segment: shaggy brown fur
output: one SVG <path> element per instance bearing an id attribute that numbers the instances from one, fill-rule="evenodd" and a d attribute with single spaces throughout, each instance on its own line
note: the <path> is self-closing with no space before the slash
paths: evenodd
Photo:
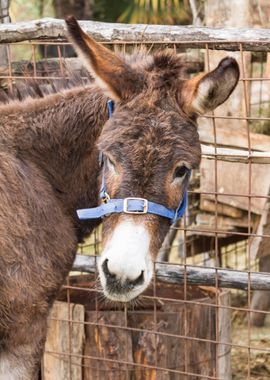
<path id="1" fill-rule="evenodd" d="M 0 344 L 1 352 L 8 352 L 20 367 L 16 379 L 34 379 L 37 371 L 35 362 L 39 360 L 45 334 L 46 319 L 51 305 L 72 264 L 78 241 L 91 232 L 96 223 L 79 223 L 75 214 L 77 208 L 97 205 L 98 196 L 97 175 L 98 170 L 96 140 L 107 118 L 106 99 L 97 88 L 88 87 L 75 89 L 36 100 L 30 99 L 23 102 L 13 102 L 8 105 L 0 107 L 0 199 L 0 213 L 1 217 L 0 230 L 1 247 L 0 267 L 5 268 L 0 277 Z M 1 377 L 1 353 L 0 356 L 0 380 L 8 377 Z"/>
<path id="2" fill-rule="evenodd" d="M 12 102 L 0 107 L 0 301 L 0 380 L 36 380 L 46 332 L 46 320 L 52 304 L 72 265 L 77 245 L 99 222 L 80 223 L 76 216 L 76 209 L 98 205 L 98 147 L 114 162 L 118 175 L 114 176 L 106 171 L 106 179 L 110 196 L 121 197 L 134 196 L 147 198 L 172 208 L 176 207 L 182 195 L 182 187 L 172 183 L 177 165 L 182 161 L 190 168 L 197 166 L 200 160 L 200 147 L 195 121 L 196 105 L 190 97 L 187 104 L 180 91 L 190 83 L 182 79 L 183 65 L 173 53 L 159 53 L 153 56 L 138 55 L 125 61 L 83 34 L 73 18 L 68 20 L 69 34 L 103 89 L 92 85 L 50 95 L 43 98 Z M 227 98 L 237 83 L 239 72 L 234 60 L 229 59 L 227 68 L 218 72 L 219 87 L 215 77 L 214 84 L 223 94 L 218 104 Z M 157 216 L 133 216 L 146 219 L 152 232 L 151 251 L 154 257 L 169 227 L 168 221 Z M 199 93 L 200 109 L 207 103 L 207 109 L 212 109 L 211 100 L 198 86 L 203 82 L 202 78 L 192 89 L 192 94 Z M 112 119 L 108 121 L 104 89 L 116 100 L 116 108 Z M 105 236 L 109 237 L 113 228 L 123 216 L 109 216 L 104 223 Z M 234 77 L 228 86 L 228 73 Z"/>

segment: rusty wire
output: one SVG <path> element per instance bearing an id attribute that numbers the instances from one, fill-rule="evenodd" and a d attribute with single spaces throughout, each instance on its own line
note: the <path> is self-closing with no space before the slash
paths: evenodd
<path id="1" fill-rule="evenodd" d="M 253 191 L 252 173 L 254 165 L 249 158 L 247 180 L 248 185 L 246 193 L 219 191 L 219 181 L 223 173 L 219 171 L 220 164 L 215 156 L 213 177 L 215 182 L 213 188 L 206 191 L 196 187 L 189 190 L 189 196 L 200 202 L 199 197 L 206 196 L 214 203 L 214 222 L 210 227 L 196 224 L 196 216 L 201 210 L 190 207 L 189 214 L 185 216 L 181 224 L 173 227 L 178 231 L 170 254 L 174 253 L 174 261 L 186 265 L 205 266 L 205 260 L 200 256 L 207 256 L 208 264 L 215 269 L 230 266 L 237 270 L 245 270 L 249 275 L 248 288 L 247 293 L 231 290 L 231 295 L 236 301 L 239 296 L 243 304 L 229 304 L 229 294 L 224 305 L 219 287 L 217 274 L 215 287 L 201 290 L 210 296 L 192 299 L 191 290 L 186 278 L 182 287 L 182 298 L 163 296 L 158 293 L 158 282 L 155 275 L 152 284 L 152 295 L 144 294 L 140 296 L 142 306 L 148 302 L 147 316 L 150 327 L 146 328 L 143 323 L 136 326 L 130 326 L 130 316 L 137 311 L 123 307 L 106 313 L 97 280 L 98 276 L 97 271 L 93 279 L 94 285 L 92 289 L 73 283 L 73 276 L 69 278 L 63 288 L 66 295 L 65 300 L 69 307 L 66 319 L 51 317 L 50 322 L 61 323 L 62 329 L 67 328 L 68 340 L 66 348 L 61 350 L 47 349 L 46 354 L 68 364 L 67 380 L 73 380 L 73 367 L 81 367 L 83 374 L 86 367 L 95 373 L 97 379 L 110 379 L 118 375 L 120 379 L 175 379 L 192 380 L 198 379 L 231 380 L 222 373 L 221 362 L 228 367 L 228 373 L 237 374 L 237 379 L 252 380 L 256 378 L 256 353 L 265 354 L 265 364 L 270 351 L 263 342 L 254 342 L 253 335 L 255 330 L 251 323 L 251 314 L 254 310 L 251 304 L 250 271 L 258 271 L 258 260 L 251 256 L 252 239 L 269 239 L 270 235 L 257 231 L 259 217 L 252 212 L 252 199 L 270 201 L 270 194 L 260 194 Z M 16 81 L 34 79 L 38 81 L 51 80 L 59 80 L 67 77 L 65 70 L 65 58 L 61 50 L 69 43 L 50 41 L 28 41 L 6 45 L 8 63 L 5 73 L 0 72 L 0 82 L 5 80 L 10 90 Z M 259 89 L 260 115 L 253 115 L 251 111 L 251 85 L 256 82 L 262 85 L 269 82 L 270 78 L 265 75 L 264 64 L 262 60 L 259 74 L 252 69 L 248 71 L 245 65 L 245 51 L 240 41 L 238 45 L 238 60 L 241 69 L 240 86 L 242 86 L 243 100 L 242 114 L 230 115 L 220 114 L 218 110 L 201 118 L 212 124 L 213 146 L 217 155 L 219 127 L 216 123 L 237 121 L 245 123 L 246 147 L 247 153 L 252 153 L 251 122 L 270 122 L 270 115 L 264 116 L 262 110 L 263 87 Z M 73 352 L 74 327 L 79 325 L 91 328 L 97 345 L 101 344 L 99 333 L 106 329 L 108 336 L 114 331 L 125 333 L 125 348 L 123 357 L 106 356 L 106 349 L 100 352 L 100 356 Z M 225 217 L 217 210 L 224 197 L 231 197 L 233 201 L 240 199 L 247 199 L 247 224 L 245 228 L 234 228 L 230 230 L 220 227 L 219 217 Z M 38 45 L 56 46 L 59 70 L 58 74 L 39 73 L 37 67 Z M 190 319 L 197 307 L 199 311 L 204 308 L 213 316 L 211 338 L 197 335 L 191 329 Z M 161 331 L 161 312 L 163 305 L 170 305 L 171 311 L 180 306 L 183 310 L 182 330 L 177 333 L 168 330 Z M 85 294 L 89 298 L 94 298 L 93 321 L 81 321 L 74 319 L 73 310 L 74 306 L 73 299 L 76 293 Z M 176 339 L 174 344 L 180 345 L 183 350 L 183 362 L 165 366 L 159 363 L 161 359 L 159 351 L 165 340 Z M 152 336 L 153 363 L 145 357 L 140 360 L 129 352 L 130 340 L 136 333 L 143 341 L 143 337 Z M 12 64 L 14 63 L 12 51 L 20 46 L 27 46 L 31 49 L 32 74 L 14 73 Z M 202 351 L 207 348 L 213 350 L 215 358 L 200 364 L 202 368 L 211 367 L 208 372 L 195 373 L 188 358 L 192 350 L 199 350 L 200 346 Z M 79 252 L 84 253 L 86 249 L 96 256 L 100 253 L 100 245 L 101 241 L 100 230 L 96 230 L 91 241 L 84 246 L 79 246 Z M 211 68 L 212 53 L 215 45 L 210 41 L 202 41 L 201 48 L 205 54 L 205 67 L 207 71 Z M 213 239 L 207 252 L 196 253 L 196 241 L 202 238 Z M 156 46 L 172 46 L 176 52 L 181 44 L 168 41 L 164 44 L 160 41 L 151 42 L 150 50 Z M 241 328 L 246 337 L 246 341 L 237 341 L 237 336 L 233 336 L 236 328 L 235 324 L 242 322 Z M 239 361 L 248 360 L 241 376 L 234 359 L 241 350 Z M 225 319 L 232 327 L 227 332 L 227 336 L 222 335 Z M 222 238 L 231 238 L 232 242 L 226 246 L 222 246 Z M 266 316 L 270 314 L 269 310 L 258 310 L 258 314 Z M 109 45 L 120 45 L 124 47 L 133 43 L 116 42 Z M 193 49 L 191 42 L 183 41 L 183 45 Z M 103 316 L 111 314 L 116 318 L 110 321 Z M 150 45 L 142 40 L 141 44 Z M 222 355 L 227 358 L 222 361 Z"/>

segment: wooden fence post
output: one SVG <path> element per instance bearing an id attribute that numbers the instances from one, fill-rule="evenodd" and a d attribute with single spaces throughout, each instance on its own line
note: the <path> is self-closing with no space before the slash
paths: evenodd
<path id="1" fill-rule="evenodd" d="M 48 320 L 48 329 L 43 362 L 42 380 L 82 380 L 82 360 L 84 340 L 85 335 L 84 330 L 84 306 L 77 304 L 70 304 L 63 302 L 55 302 Z"/>
<path id="2" fill-rule="evenodd" d="M 9 0 L 0 0 L 0 23 L 8 23 L 10 22 L 9 11 Z M 3 66 L 8 64 L 6 47 L 2 46 L 0 46 L 0 66 Z"/>

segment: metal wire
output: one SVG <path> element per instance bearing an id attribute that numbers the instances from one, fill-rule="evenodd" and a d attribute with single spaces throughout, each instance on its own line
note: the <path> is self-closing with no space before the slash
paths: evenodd
<path id="1" fill-rule="evenodd" d="M 202 117 L 198 122 L 210 123 L 212 130 L 209 144 L 215 148 L 213 171 L 204 174 L 201 170 L 194 177 L 192 187 L 188 192 L 190 200 L 188 214 L 180 225 L 175 226 L 176 234 L 170 250 L 170 263 L 199 266 L 209 266 L 217 270 L 215 287 L 201 287 L 191 286 L 185 277 L 184 286 L 173 286 L 162 294 L 162 288 L 155 275 L 149 292 L 140 296 L 139 303 L 132 308 L 124 307 L 116 308 L 104 301 L 98 285 L 98 273 L 91 277 L 72 273 L 62 289 L 61 298 L 69 308 L 66 317 L 50 317 L 50 327 L 60 334 L 67 334 L 67 341 L 50 350 L 46 345 L 45 355 L 66 370 L 65 379 L 148 379 L 180 379 L 251 380 L 256 379 L 262 361 L 267 364 L 270 349 L 260 337 L 260 331 L 266 331 L 252 325 L 252 315 L 268 316 L 270 311 L 265 309 L 258 310 L 252 306 L 251 271 L 257 271 L 260 258 L 255 256 L 254 240 L 270 239 L 269 234 L 259 227 L 261 215 L 270 199 L 270 194 L 255 187 L 255 178 L 258 168 L 251 160 L 251 151 L 258 149 L 253 147 L 254 129 L 258 121 L 269 129 L 265 142 L 270 140 L 270 100 L 262 91 L 270 85 L 264 54 L 256 53 L 256 61 L 251 59 L 250 53 L 246 53 L 241 42 L 227 41 L 238 45 L 237 55 L 241 70 L 241 75 L 238 93 L 232 96 L 241 96 L 243 100 L 236 114 L 230 114 L 229 107 Z M 69 46 L 66 41 L 26 41 L 7 45 L 7 67 L 0 71 L 0 84 L 7 84 L 11 90 L 17 81 L 34 79 L 40 81 L 61 80 L 69 75 L 65 65 L 64 47 Z M 222 177 L 227 174 L 226 159 L 218 161 L 217 150 L 221 145 L 219 136 L 226 126 L 237 122 L 246 141 L 245 148 L 247 152 L 247 187 L 243 190 L 236 186 L 221 189 Z M 216 53 L 214 41 L 201 41 L 200 49 L 189 41 L 181 43 L 157 41 L 151 43 L 142 41 L 140 45 L 147 45 L 150 51 L 155 47 L 171 46 L 177 52 L 179 48 L 197 49 L 205 52 L 205 70 L 212 68 Z M 249 277 L 247 291 L 219 289 L 218 268 L 232 268 L 241 271 L 245 270 Z M 52 74 L 48 68 L 49 60 L 43 59 L 43 72 L 39 67 L 41 54 L 39 49 L 41 45 L 56 46 L 58 69 Z M 100 255 L 101 228 L 98 228 L 86 245 L 81 245 L 77 250 L 82 254 Z M 19 72 L 13 51 L 23 47 L 28 50 L 33 69 Z M 83 304 L 86 316 L 84 320 L 76 319 L 75 306 L 77 302 Z M 220 211 L 219 205 L 228 206 L 238 211 L 239 217 L 230 216 L 230 211 Z M 84 343 L 79 349 L 74 342 L 84 328 Z M 212 210 L 202 209 L 203 198 L 211 202 Z M 124 49 L 133 42 L 115 41 L 111 46 L 121 45 Z M 202 181 L 213 182 L 213 187 L 200 188 Z M 254 212 L 254 201 L 264 205 L 261 210 Z M 208 218 L 206 224 L 199 222 L 201 216 Z M 230 163 L 232 171 L 237 169 L 237 163 Z M 44 370 L 43 376 L 45 380 L 50 379 Z M 238 225 L 240 219 L 247 224 Z M 220 223 L 227 218 L 227 225 Z"/>

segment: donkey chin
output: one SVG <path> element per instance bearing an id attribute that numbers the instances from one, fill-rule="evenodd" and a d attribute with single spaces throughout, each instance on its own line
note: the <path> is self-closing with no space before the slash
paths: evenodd
<path id="1" fill-rule="evenodd" d="M 124 302 L 129 302 L 138 296 L 147 288 L 151 281 L 153 274 L 153 264 L 150 251 L 150 233 L 145 225 L 135 223 L 130 219 L 125 219 L 117 225 L 113 232 L 111 237 L 106 243 L 101 257 L 99 260 L 98 265 L 100 280 L 103 290 L 104 295 L 109 299 L 113 301 Z"/>

